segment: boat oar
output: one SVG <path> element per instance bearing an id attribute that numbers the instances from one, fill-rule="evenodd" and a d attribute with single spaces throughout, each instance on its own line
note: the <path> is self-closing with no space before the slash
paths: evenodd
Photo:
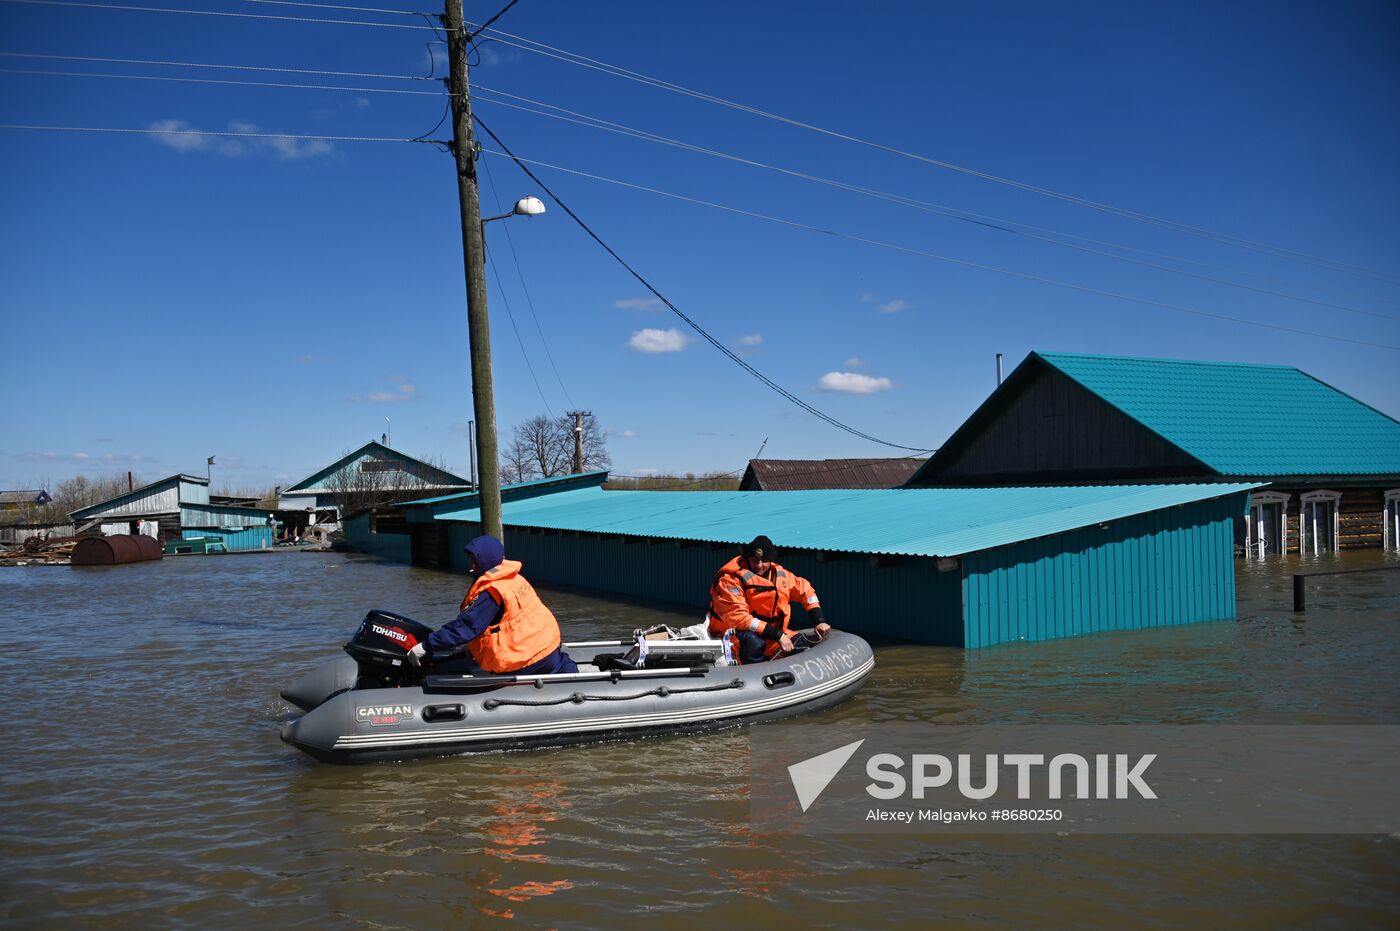
<path id="1" fill-rule="evenodd" d="M 492 675 L 488 676 L 450 675 L 427 676 L 423 691 L 430 693 L 466 693 L 484 691 L 506 686 L 523 685 L 533 685 L 538 688 L 555 683 L 594 682 L 615 682 L 632 679 L 673 678 L 704 676 L 710 667 L 697 666 L 671 669 L 615 670 L 611 671 L 528 675 Z"/>

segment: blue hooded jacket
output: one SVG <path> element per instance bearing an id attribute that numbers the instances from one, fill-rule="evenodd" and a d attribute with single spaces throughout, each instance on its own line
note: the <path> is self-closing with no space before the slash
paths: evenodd
<path id="1" fill-rule="evenodd" d="M 448 651 L 461 646 L 476 638 L 501 619 L 505 609 L 488 592 L 484 591 L 453 620 L 429 636 L 427 643 L 430 652 Z M 504 547 L 501 541 L 490 535 L 481 535 L 465 545 L 464 550 L 475 563 L 475 577 L 494 569 L 504 560 Z M 518 672 L 532 673 L 577 672 L 577 666 L 559 649 Z"/>

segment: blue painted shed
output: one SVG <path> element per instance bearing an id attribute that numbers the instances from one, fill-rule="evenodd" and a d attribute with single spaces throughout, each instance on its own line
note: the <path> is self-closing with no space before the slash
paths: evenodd
<path id="1" fill-rule="evenodd" d="M 933 488 L 747 492 L 604 491 L 605 471 L 505 487 L 502 493 L 507 553 L 525 564 L 527 576 L 541 583 L 573 586 L 693 607 L 698 621 L 705 611 L 712 574 L 744 542 L 764 532 L 783 550 L 779 562 L 812 581 L 833 624 L 864 634 L 916 642 L 969 647 L 1234 618 L 1233 520 L 1247 510 L 1252 483 L 938 489 Z M 475 493 L 405 504 L 414 562 L 465 572 L 464 544 L 479 532 L 480 515 Z"/>

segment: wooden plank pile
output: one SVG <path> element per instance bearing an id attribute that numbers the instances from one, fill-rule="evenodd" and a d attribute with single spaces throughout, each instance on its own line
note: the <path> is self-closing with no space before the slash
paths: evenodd
<path id="1" fill-rule="evenodd" d="M 76 537 L 62 537 L 46 539 L 32 537 L 19 544 L 0 544 L 0 566 L 55 565 L 67 565 L 77 541 Z"/>

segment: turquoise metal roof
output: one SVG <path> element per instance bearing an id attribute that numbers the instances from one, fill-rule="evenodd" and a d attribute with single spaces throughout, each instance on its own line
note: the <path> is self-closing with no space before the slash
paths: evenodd
<path id="1" fill-rule="evenodd" d="M 1295 368 L 1231 363 L 1196 362 L 1077 354 L 1034 353 L 1039 358 L 1222 475 L 1265 476 L 1373 474 L 1400 474 L 1400 422 Z"/>
<path id="2" fill-rule="evenodd" d="M 1206 500 L 1262 487 L 1258 484 L 1181 484 L 1173 485 L 939 489 L 933 488 L 789 491 L 784 492 L 606 491 L 596 486 L 503 503 L 503 521 L 507 526 L 528 527 L 739 544 L 766 533 L 779 547 L 914 556 L 957 556 L 1197 501 Z M 436 514 L 438 520 L 480 522 L 478 507 Z"/>
<path id="3" fill-rule="evenodd" d="M 502 495 L 546 489 L 550 486 L 571 483 L 585 482 L 594 485 L 600 485 L 607 480 L 610 473 L 606 470 L 596 471 L 559 476 L 503 485 L 500 490 Z M 476 491 L 469 491 L 402 502 L 400 506 L 436 505 L 446 502 L 461 501 L 464 506 L 475 501 L 480 493 Z"/>

